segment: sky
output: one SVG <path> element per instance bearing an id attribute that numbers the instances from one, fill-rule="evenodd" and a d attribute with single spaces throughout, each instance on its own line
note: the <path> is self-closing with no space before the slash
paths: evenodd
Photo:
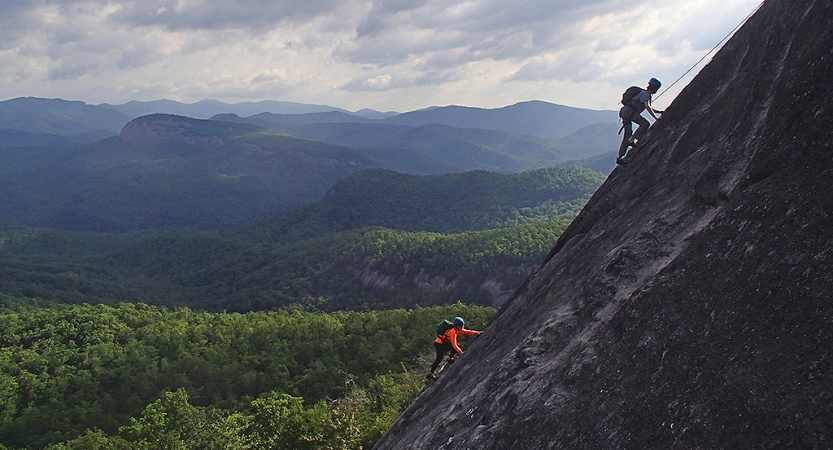
<path id="1" fill-rule="evenodd" d="M 434 106 L 456 105 L 495 108 L 535 99 L 574 107 L 614 110 L 626 87 L 645 84 L 653 76 L 669 85 L 685 73 L 760 4 L 760 0 L 173 0 L 1 0 L 0 5 L 0 101 L 18 97 L 64 98 L 94 104 L 167 99 L 191 103 L 207 98 L 229 103 L 273 100 L 328 105 L 354 111 L 365 108 L 403 112 Z M 708 59 L 654 102 L 663 109 Z"/>

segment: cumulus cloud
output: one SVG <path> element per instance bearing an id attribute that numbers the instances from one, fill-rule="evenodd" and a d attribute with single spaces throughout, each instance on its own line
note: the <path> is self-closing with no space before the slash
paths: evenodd
<path id="1" fill-rule="evenodd" d="M 28 1 L 24 0 L 9 0 L 0 3 L 0 51 L 12 49 L 16 46 L 20 39 L 24 37 L 27 33 L 40 23 L 35 14 L 31 14 L 33 9 Z"/>
<path id="2" fill-rule="evenodd" d="M 599 99 L 650 74 L 668 79 L 684 71 L 757 5 L 760 0 L 652 0 L 514 0 L 272 0 L 6 0 L 0 4 L 0 97 L 73 94 L 90 96 L 81 100 L 113 102 L 167 97 L 185 101 L 213 98 L 229 100 L 266 98 L 384 109 L 405 103 L 418 107 L 453 103 L 464 104 L 467 98 L 506 102 L 537 99 L 559 102 L 576 101 L 569 90 L 579 85 L 595 93 L 581 98 L 587 108 L 604 104 Z"/>
<path id="3" fill-rule="evenodd" d="M 403 70 L 398 69 L 387 72 L 379 73 L 365 73 L 357 75 L 347 83 L 338 88 L 350 92 L 382 92 L 397 89 L 414 87 L 433 86 L 459 81 L 464 78 L 458 71 L 425 71 Z"/>
<path id="4" fill-rule="evenodd" d="M 116 65 L 120 69 L 139 68 L 150 64 L 154 61 L 159 59 L 160 55 L 157 49 L 143 45 L 140 45 L 123 51 Z"/>
<path id="5" fill-rule="evenodd" d="M 48 78 L 50 80 L 71 80 L 86 74 L 95 68 L 94 65 L 86 63 L 79 63 L 77 64 L 72 64 L 62 65 L 49 71 Z"/>

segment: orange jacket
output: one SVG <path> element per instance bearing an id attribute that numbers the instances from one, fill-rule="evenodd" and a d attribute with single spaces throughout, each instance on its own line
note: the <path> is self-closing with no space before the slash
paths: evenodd
<path id="1" fill-rule="evenodd" d="M 480 333 L 480 332 L 462 327 L 458 329 L 457 327 L 452 327 L 443 334 L 439 336 L 435 339 L 435 343 L 440 344 L 447 343 L 451 343 L 452 346 L 457 353 L 463 353 L 459 346 L 457 342 L 457 338 L 459 334 L 475 335 Z"/>

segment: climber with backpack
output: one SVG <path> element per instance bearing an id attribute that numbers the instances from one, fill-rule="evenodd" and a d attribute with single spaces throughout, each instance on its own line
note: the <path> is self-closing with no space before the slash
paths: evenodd
<path id="1" fill-rule="evenodd" d="M 625 164 L 624 158 L 627 152 L 629 147 L 636 147 L 642 137 L 647 131 L 651 124 L 641 114 L 645 109 L 655 120 L 659 120 L 658 114 L 662 115 L 664 111 L 656 110 L 652 108 L 651 103 L 652 95 L 658 91 L 662 83 L 655 78 L 651 78 L 646 89 L 635 86 L 628 88 L 623 95 L 622 102 L 623 106 L 620 110 L 619 115 L 622 120 L 623 125 L 619 132 L 625 131 L 622 142 L 618 151 L 618 155 L 616 160 L 617 164 Z M 637 132 L 633 132 L 632 125 L 633 121 L 638 124 Z"/>
<path id="2" fill-rule="evenodd" d="M 465 327 L 465 321 L 459 316 L 450 321 L 446 320 L 437 325 L 437 336 L 434 342 L 434 346 L 436 351 L 436 358 L 426 378 L 435 380 L 438 376 L 434 373 L 442 361 L 445 354 L 449 352 L 448 363 L 453 362 L 457 354 L 462 354 L 463 352 L 456 341 L 459 334 L 474 335 L 480 335 L 484 332 L 467 329 Z"/>

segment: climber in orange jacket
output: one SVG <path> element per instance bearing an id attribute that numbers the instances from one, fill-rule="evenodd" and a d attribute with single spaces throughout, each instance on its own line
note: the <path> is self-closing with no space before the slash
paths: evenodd
<path id="1" fill-rule="evenodd" d="M 434 346 L 436 350 L 436 358 L 427 377 L 430 379 L 436 379 L 437 377 L 434 373 L 441 362 L 446 352 L 450 352 L 449 359 L 449 363 L 454 361 L 455 355 L 463 353 L 457 342 L 457 338 L 459 334 L 474 335 L 481 335 L 482 331 L 469 330 L 464 327 L 465 323 L 463 319 L 458 316 L 453 321 L 454 326 L 449 328 L 442 333 L 438 335 L 434 342 Z"/>

